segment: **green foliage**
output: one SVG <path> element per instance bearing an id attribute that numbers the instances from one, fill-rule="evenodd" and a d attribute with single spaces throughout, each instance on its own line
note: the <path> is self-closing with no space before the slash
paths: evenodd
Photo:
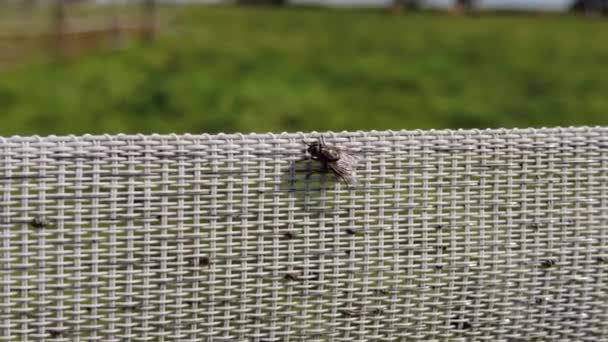
<path id="1" fill-rule="evenodd" d="M 136 44 L 117 52 L 92 52 L 77 61 L 23 66 L 0 74 L 0 135 L 141 132 L 206 132 L 429 128 L 600 125 L 608 125 L 608 79 L 605 74 L 608 48 L 602 33 L 608 29 L 608 22 L 568 16 L 502 16 L 458 17 L 429 13 L 390 16 L 379 11 L 288 8 L 255 8 L 189 6 L 179 9 L 158 41 L 148 45 Z"/>

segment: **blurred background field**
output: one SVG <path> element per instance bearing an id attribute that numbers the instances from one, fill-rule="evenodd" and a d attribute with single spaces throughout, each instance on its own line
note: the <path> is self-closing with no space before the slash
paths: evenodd
<path id="1" fill-rule="evenodd" d="M 55 51 L 53 37 L 43 34 L 49 26 L 47 7 L 26 15 L 15 9 L 0 14 L 0 135 L 111 133 L 180 133 L 269 131 L 501 127 L 591 125 L 608 125 L 608 66 L 607 20 L 560 13 L 522 14 L 481 13 L 457 16 L 435 11 L 405 11 L 395 16 L 382 9 L 344 9 L 294 6 L 280 7 L 190 4 L 158 7 L 158 31 L 154 40 L 138 40 L 138 27 L 127 23 L 138 21 L 141 15 L 139 7 L 86 6 L 73 9 L 67 14 L 73 27 L 86 27 L 86 32 L 70 43 L 68 53 Z M 96 27 L 112 27 L 107 21 L 127 17 L 119 24 L 130 33 L 117 36 L 104 32 L 96 34 Z"/>

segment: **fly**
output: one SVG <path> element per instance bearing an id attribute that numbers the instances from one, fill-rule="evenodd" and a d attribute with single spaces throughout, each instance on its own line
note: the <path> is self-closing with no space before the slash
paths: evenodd
<path id="1" fill-rule="evenodd" d="M 323 138 L 319 138 L 319 140 L 312 143 L 305 143 L 308 146 L 307 151 L 312 160 L 319 161 L 323 167 L 322 172 L 327 172 L 331 171 L 334 175 L 344 181 L 347 185 L 351 185 L 355 184 L 355 180 L 354 173 L 357 161 L 357 158 L 347 150 L 338 146 L 328 145 L 324 142 Z"/>

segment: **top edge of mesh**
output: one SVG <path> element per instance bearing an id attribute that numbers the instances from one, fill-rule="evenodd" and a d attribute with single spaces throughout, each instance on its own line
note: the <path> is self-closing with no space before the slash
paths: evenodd
<path id="1" fill-rule="evenodd" d="M 556 134 L 563 133 L 608 132 L 608 127 L 600 126 L 571 126 L 569 127 L 512 128 L 463 129 L 435 129 L 425 130 L 421 129 L 411 130 L 396 130 L 342 131 L 338 132 L 332 131 L 326 131 L 267 133 L 224 133 L 210 134 L 206 133 L 162 134 L 110 134 L 94 135 L 90 134 L 78 135 L 58 135 L 41 136 L 37 135 L 25 136 L 16 135 L 8 137 L 0 137 L 0 143 L 5 142 L 67 141 L 82 140 L 94 141 L 162 139 L 172 140 L 176 139 L 183 140 L 203 140 L 222 139 L 226 140 L 265 139 L 280 138 L 278 139 L 312 138 L 319 136 L 353 138 L 397 136 L 410 136 L 433 135 L 439 136 L 493 134 Z"/>

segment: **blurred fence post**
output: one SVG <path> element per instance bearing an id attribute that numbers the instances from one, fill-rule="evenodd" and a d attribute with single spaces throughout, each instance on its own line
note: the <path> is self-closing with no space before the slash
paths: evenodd
<path id="1" fill-rule="evenodd" d="M 111 48 L 119 48 L 122 44 L 122 32 L 121 21 L 116 2 L 112 1 L 109 5 L 111 9 L 111 14 L 110 12 L 108 23 L 109 41 Z"/>
<path id="2" fill-rule="evenodd" d="M 148 41 L 153 40 L 156 36 L 157 31 L 158 27 L 157 8 L 157 0 L 143 0 L 143 9 L 142 32 L 142 38 Z"/>
<path id="3" fill-rule="evenodd" d="M 475 6 L 474 0 L 457 0 L 454 2 L 454 6 L 452 10 L 452 13 L 460 14 L 463 13 L 467 13 L 474 9 L 474 4 Z"/>
<path id="4" fill-rule="evenodd" d="M 56 54 L 56 57 L 62 57 L 65 55 L 66 49 L 64 36 L 66 32 L 67 28 L 65 8 L 65 0 L 54 0 L 52 11 L 51 27 L 52 39 L 53 48 Z"/>
<path id="5" fill-rule="evenodd" d="M 34 8 L 37 4 L 38 1 L 36 0 L 23 0 L 22 4 L 21 5 L 22 10 L 26 13 L 30 13 Z"/>
<path id="6" fill-rule="evenodd" d="M 284 6 L 288 4 L 288 0 L 237 0 L 236 3 L 242 5 L 263 5 L 280 6 Z"/>
<path id="7" fill-rule="evenodd" d="M 415 10 L 419 8 L 420 7 L 419 0 L 394 0 L 389 3 L 389 5 L 387 9 L 389 13 L 393 14 L 397 14 L 401 13 L 404 9 L 411 10 Z"/>

